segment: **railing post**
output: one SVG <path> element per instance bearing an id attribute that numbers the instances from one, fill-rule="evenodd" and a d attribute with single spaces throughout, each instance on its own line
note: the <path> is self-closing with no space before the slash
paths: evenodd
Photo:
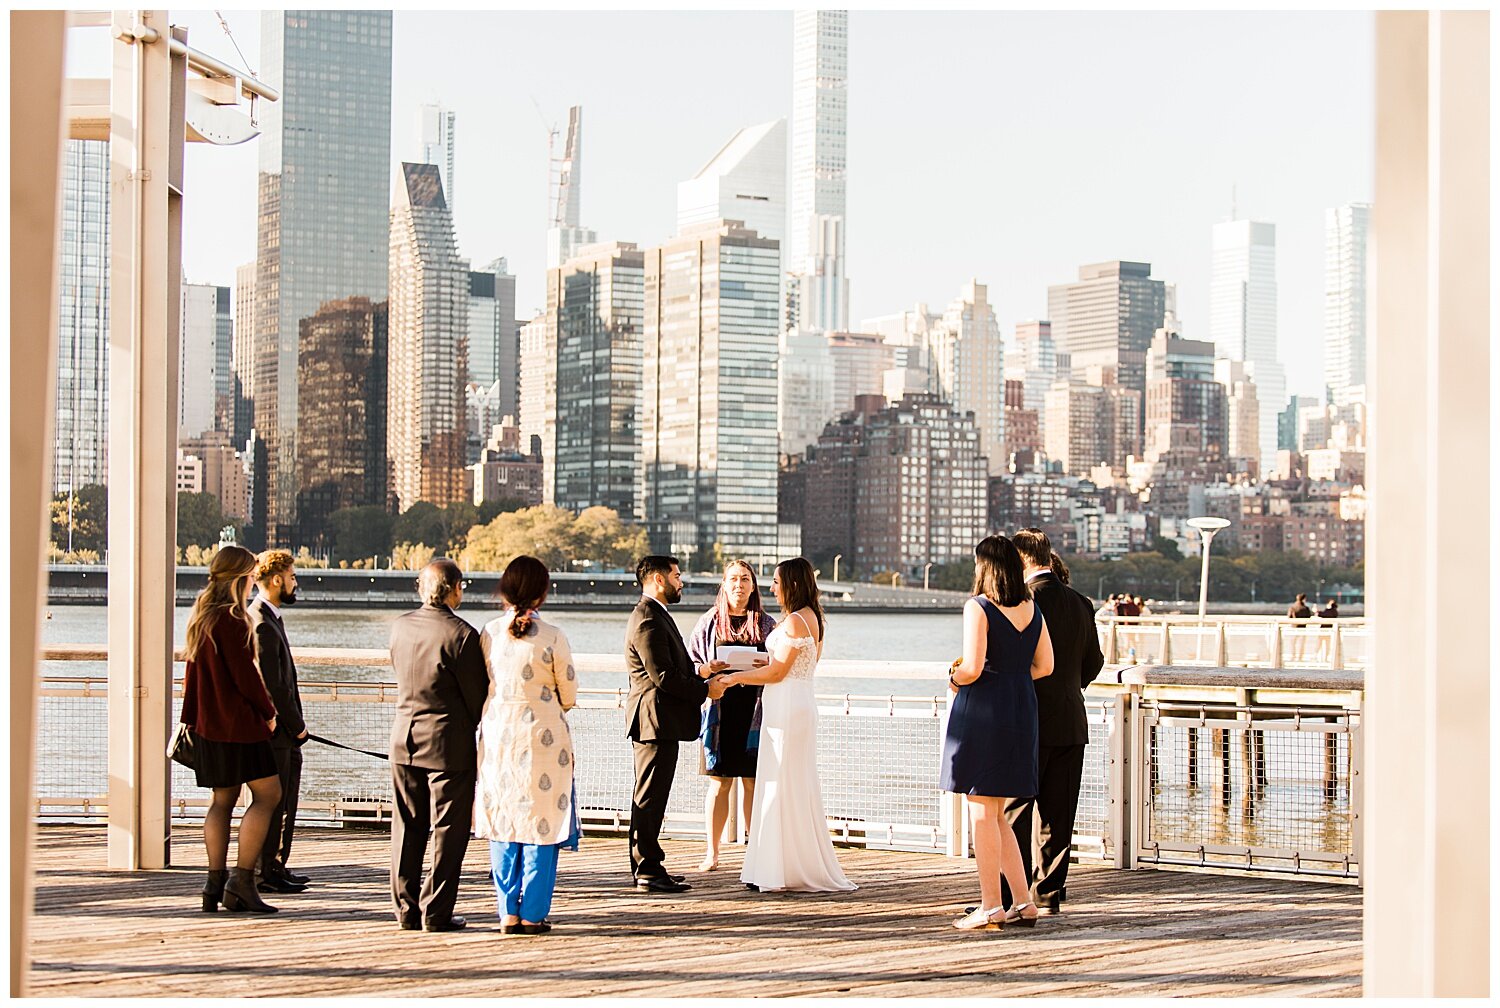
<path id="1" fill-rule="evenodd" d="M 1270 668 L 1283 668 L 1283 650 L 1284 646 L 1283 625 L 1279 619 L 1274 626 Z"/>
<path id="2" fill-rule="evenodd" d="M 1110 664 L 1119 664 L 1119 645 L 1118 624 L 1112 618 L 1108 627 L 1108 644 L 1107 648 L 1108 660 Z"/>
<path id="3" fill-rule="evenodd" d="M 1162 617 L 1162 635 L 1160 665 L 1170 665 L 1172 662 L 1171 647 L 1170 622 L 1167 617 Z"/>
<path id="4" fill-rule="evenodd" d="M 1333 627 L 1331 666 L 1334 670 L 1343 670 L 1343 659 L 1341 625 L 1335 621 Z"/>
<path id="5" fill-rule="evenodd" d="M 1220 668 L 1228 667 L 1227 628 L 1227 624 L 1223 621 L 1218 622 L 1217 636 L 1216 665 Z"/>
<path id="6" fill-rule="evenodd" d="M 1108 738 L 1109 754 L 1108 792 L 1110 800 L 1109 809 L 1108 836 L 1114 868 L 1127 869 L 1134 866 L 1133 848 L 1130 842 L 1130 825 L 1134 780 L 1132 772 L 1130 719 L 1133 711 L 1133 692 L 1127 691 L 1114 697 L 1114 713 Z"/>

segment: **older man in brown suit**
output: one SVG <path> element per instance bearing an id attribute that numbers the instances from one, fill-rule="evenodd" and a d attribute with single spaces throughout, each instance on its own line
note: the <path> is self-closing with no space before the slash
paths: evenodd
<path id="1" fill-rule="evenodd" d="M 424 567 L 417 581 L 423 606 L 396 619 L 391 629 L 390 652 L 398 688 L 396 713 L 391 730 L 390 755 L 396 810 L 392 831 L 391 886 L 397 921 L 406 930 L 451 931 L 465 927 L 465 918 L 453 914 L 459 880 L 471 830 L 476 780 L 476 732 L 488 690 L 488 675 L 478 631 L 453 612 L 462 602 L 464 583 L 458 565 L 442 557 Z M 434 851 L 432 868 L 418 894 L 430 830 Z"/>

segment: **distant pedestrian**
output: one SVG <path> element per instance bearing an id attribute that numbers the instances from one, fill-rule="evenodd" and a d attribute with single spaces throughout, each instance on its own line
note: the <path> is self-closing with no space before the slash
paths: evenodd
<path id="1" fill-rule="evenodd" d="M 452 931 L 464 928 L 467 920 L 452 913 L 471 831 L 476 782 L 476 734 L 489 684 L 479 632 L 454 612 L 461 603 L 465 586 L 459 566 L 449 558 L 438 558 L 422 569 L 417 583 L 423 606 L 396 619 L 390 633 L 391 662 L 397 684 L 396 711 L 391 730 L 390 755 L 395 807 L 392 828 L 391 890 L 398 923 L 404 930 Z M 429 845 L 433 850 L 431 870 L 423 884 L 423 870 Z"/>
<path id="2" fill-rule="evenodd" d="M 477 797 L 474 815 L 474 835 L 490 840 L 490 867 L 505 934 L 546 934 L 561 849 L 577 850 L 580 834 L 575 782 L 576 750 L 565 713 L 577 704 L 578 680 L 569 643 L 562 630 L 538 617 L 549 591 L 552 576 L 540 559 L 522 554 L 511 561 L 500 580 L 500 592 L 508 609 L 484 628 L 481 639 L 491 683 L 479 728 Z"/>
<path id="3" fill-rule="evenodd" d="M 1320 631 L 1327 631 L 1319 633 L 1318 656 L 1319 663 L 1330 657 L 1332 651 L 1333 629 L 1334 625 L 1331 621 L 1318 624 Z M 1316 615 L 1321 620 L 1326 619 L 1330 620 L 1339 618 L 1338 604 L 1335 598 L 1326 599 L 1326 606 L 1318 611 Z"/>
<path id="4" fill-rule="evenodd" d="M 1137 617 L 1141 614 L 1138 605 L 1133 601 L 1131 596 L 1127 594 L 1122 594 L 1116 604 L 1115 611 L 1117 616 L 1122 617 Z"/>
<path id="5" fill-rule="evenodd" d="M 1318 611 L 1317 616 L 1323 619 L 1332 619 L 1340 617 L 1337 599 L 1328 599 L 1325 608 Z M 1331 624 L 1327 624 L 1324 626 L 1331 626 Z"/>
<path id="6" fill-rule="evenodd" d="M 1136 596 L 1135 602 L 1139 610 L 1138 615 L 1143 616 L 1147 616 L 1151 615 L 1150 600 L 1143 602 L 1140 596 Z"/>
<path id="7" fill-rule="evenodd" d="M 1299 662 L 1304 659 L 1308 635 L 1313 632 L 1309 630 L 1306 624 L 1289 626 L 1287 632 L 1291 640 L 1291 660 Z M 1313 611 L 1307 603 L 1307 593 L 1299 593 L 1293 604 L 1289 606 L 1286 615 L 1287 619 L 1307 620 L 1313 616 Z"/>
<path id="8" fill-rule="evenodd" d="M 254 875 L 282 789 L 270 740 L 277 727 L 276 708 L 257 667 L 254 645 L 254 617 L 247 609 L 258 561 L 255 554 L 237 545 L 224 545 L 209 564 L 208 583 L 195 600 L 186 628 L 186 665 L 180 721 L 188 727 L 194 750 L 194 772 L 198 786 L 213 789 L 212 801 L 203 821 L 209 871 L 202 894 L 202 910 L 214 912 L 221 901 L 229 911 L 276 912 L 258 894 Z M 231 817 L 243 785 L 248 784 L 252 798 L 241 819 L 237 860 L 231 875 L 226 869 Z"/>
<path id="9" fill-rule="evenodd" d="M 257 620 L 255 635 L 258 665 L 277 712 L 277 727 L 270 740 L 282 789 L 282 796 L 273 813 L 259 865 L 259 889 L 266 892 L 293 893 L 304 891 L 309 881 L 308 876 L 292 873 L 287 867 L 295 829 L 303 759 L 301 749 L 308 739 L 296 670 L 280 609 L 297 603 L 297 580 L 293 555 L 285 549 L 272 549 L 259 554 L 256 578 L 259 591 L 250 607 Z"/>

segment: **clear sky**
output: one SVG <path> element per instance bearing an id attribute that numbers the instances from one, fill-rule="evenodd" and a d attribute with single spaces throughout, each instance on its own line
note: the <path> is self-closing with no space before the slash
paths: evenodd
<path id="1" fill-rule="evenodd" d="M 1279 345 L 1291 393 L 1322 393 L 1323 210 L 1337 204 L 1371 199 L 1373 188 L 1373 16 L 1366 13 L 913 13 L 856 11 L 850 14 L 848 261 L 854 321 L 924 302 L 939 311 L 971 276 L 986 284 L 1008 338 L 1016 321 L 1045 316 L 1047 285 L 1073 280 L 1080 264 L 1112 259 L 1150 261 L 1157 277 L 1175 283 L 1185 336 L 1207 338 L 1212 225 L 1232 211 L 1278 225 Z M 655 243 L 675 231 L 676 182 L 692 176 L 739 127 L 791 115 L 790 13 L 398 13 L 394 19 L 393 161 L 417 157 L 417 107 L 438 100 L 457 112 L 457 235 L 461 252 L 477 265 L 505 255 L 518 279 L 518 315 L 526 316 L 543 301 L 546 215 L 546 126 L 565 122 L 569 104 L 585 107 L 582 221 L 603 239 Z M 236 149 L 189 145 L 183 263 L 191 281 L 232 284 L 235 266 L 254 257 L 256 155 L 254 141 Z M 212 13 L 172 12 L 195 48 L 241 62 Z M 107 74 L 106 32 L 74 32 L 76 72 Z M 259 14 L 227 11 L 225 17 L 251 66 L 260 69 Z"/>

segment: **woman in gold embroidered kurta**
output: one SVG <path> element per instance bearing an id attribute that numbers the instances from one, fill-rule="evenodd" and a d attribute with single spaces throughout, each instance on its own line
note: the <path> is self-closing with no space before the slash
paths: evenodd
<path id="1" fill-rule="evenodd" d="M 565 713 L 576 704 L 577 676 L 569 644 L 561 630 L 535 615 L 545 600 L 551 577 L 538 559 L 522 555 L 509 564 L 499 586 L 509 610 L 486 626 L 480 637 L 492 681 L 479 728 L 478 775 L 473 834 L 491 841 L 492 873 L 506 933 L 543 934 L 555 882 L 558 848 L 577 849 L 578 831 L 574 787 L 573 744 Z"/>

